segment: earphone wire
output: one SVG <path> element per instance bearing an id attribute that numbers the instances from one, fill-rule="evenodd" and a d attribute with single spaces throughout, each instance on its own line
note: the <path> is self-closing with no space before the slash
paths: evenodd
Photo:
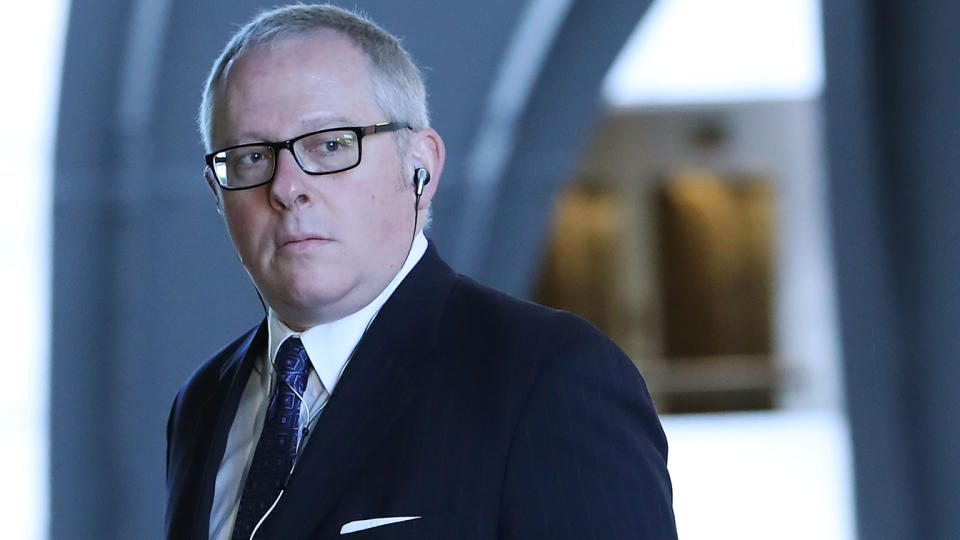
<path id="1" fill-rule="evenodd" d="M 249 540 L 253 540 L 255 535 L 266 520 L 274 510 L 285 493 L 287 485 L 293 474 L 299 460 L 300 446 L 307 434 L 303 434 L 298 440 L 297 451 L 297 456 L 287 475 L 281 490 L 271 505 L 260 519 L 252 531 Z M 309 429 L 310 424 L 316 419 L 311 417 L 310 409 L 302 395 L 295 390 L 285 381 L 284 381 L 298 397 L 307 410 L 307 423 L 304 425 Z M 357 349 L 359 348 L 360 342 L 358 342 L 339 371 L 338 378 L 340 378 L 352 359 Z M 377 316 L 374 314 L 367 323 L 362 334 L 361 341 Z M 317 418 L 324 409 L 332 396 L 328 395 L 327 399 L 324 403 L 317 411 Z M 275 377 L 277 372 L 276 365 L 272 362 L 268 364 L 274 369 Z"/>
<path id="2" fill-rule="evenodd" d="M 418 220 L 420 195 L 418 192 L 416 195 L 414 211 L 414 222 L 413 233 L 411 239 L 410 245 L 408 249 L 407 256 L 408 257 L 413 248 L 414 241 L 415 241 L 418 230 Z"/>
<path id="3" fill-rule="evenodd" d="M 298 438 L 296 456 L 282 487 L 276 498 L 257 523 L 251 533 L 249 540 L 253 540 L 256 533 L 274 510 L 285 493 L 287 484 L 292 476 L 298 462 L 302 444 L 306 438 L 313 420 L 310 408 L 303 395 L 290 385 L 285 379 L 283 382 L 300 400 L 305 409 L 307 417 L 306 422 Z M 412 235 L 405 260 L 412 251 L 418 230 L 419 201 L 422 195 L 415 190 L 414 223 Z M 338 377 L 342 375 L 359 346 L 359 341 L 341 368 Z M 266 315 L 268 316 L 268 311 L 259 289 L 256 288 L 257 294 Z M 376 317 L 376 312 L 367 323 L 361 336 L 365 336 L 367 331 Z M 274 369 L 274 378 L 279 379 L 277 368 L 274 361 L 267 362 Z M 317 412 L 318 417 L 332 396 L 328 395 L 327 399 Z"/>
<path id="4" fill-rule="evenodd" d="M 258 298 L 263 309 L 266 318 L 267 316 L 268 318 L 268 309 L 263 298 L 261 292 L 260 294 L 259 288 L 254 285 L 257 295 Z"/>

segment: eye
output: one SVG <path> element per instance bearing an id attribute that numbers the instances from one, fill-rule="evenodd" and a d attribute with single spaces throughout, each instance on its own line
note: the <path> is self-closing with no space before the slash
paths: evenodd
<path id="1" fill-rule="evenodd" d="M 267 148 L 263 147 L 252 147 L 248 148 L 239 148 L 229 153 L 227 158 L 232 169 L 247 169 L 260 168 L 268 165 L 272 158 Z"/>
<path id="2" fill-rule="evenodd" d="M 242 158 L 243 162 L 247 164 L 255 164 L 263 159 L 263 153 L 255 151 L 245 154 Z"/>
<path id="3" fill-rule="evenodd" d="M 307 138 L 299 143 L 303 150 L 320 158 L 326 159 L 342 153 L 349 153 L 355 147 L 356 137 L 354 133 L 347 131 L 334 131 L 332 132 L 324 132 Z"/>
<path id="4" fill-rule="evenodd" d="M 341 149 L 343 145 L 342 140 L 337 139 L 325 141 L 322 145 L 322 150 L 329 153 L 333 153 Z"/>

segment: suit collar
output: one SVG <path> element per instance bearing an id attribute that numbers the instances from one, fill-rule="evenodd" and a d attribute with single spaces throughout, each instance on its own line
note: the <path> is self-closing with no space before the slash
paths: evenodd
<path id="1" fill-rule="evenodd" d="M 432 240 L 421 259 L 384 305 L 368 331 L 369 334 L 397 349 L 411 352 L 429 350 L 436 346 L 439 326 L 443 306 L 456 280 L 456 274 L 440 258 Z"/>
<path id="2" fill-rule="evenodd" d="M 219 377 L 222 382 L 231 383 L 243 371 L 247 373 L 255 366 L 257 356 L 265 346 L 268 333 L 266 318 L 259 325 L 251 329 L 244 337 L 241 343 L 221 365 L 219 371 Z"/>
<path id="3" fill-rule="evenodd" d="M 229 432 L 238 408 L 240 399 L 250 375 L 266 346 L 267 332 L 266 319 L 260 325 L 249 332 L 242 342 L 223 363 L 219 371 L 219 384 L 208 400 L 201 406 L 198 416 L 202 421 L 211 422 L 212 434 L 210 445 L 205 452 L 193 453 L 197 456 L 203 456 L 205 460 L 202 471 L 202 477 L 197 487 L 197 516 L 207 518 L 195 520 L 194 538 L 206 538 L 209 533 L 209 520 L 211 512 L 216 478 L 225 449 Z M 198 431 L 197 436 L 203 437 L 205 433 Z"/>
<path id="4" fill-rule="evenodd" d="M 305 537 L 322 522 L 350 481 L 378 447 L 417 392 L 420 359 L 436 351 L 439 325 L 444 304 L 457 276 L 439 257 L 432 242 L 423 257 L 385 304 L 360 342 L 341 379 L 324 410 L 288 484 L 283 501 L 266 524 L 273 537 Z"/>
<path id="5" fill-rule="evenodd" d="M 366 305 L 354 313 L 337 320 L 317 325 L 302 332 L 294 331 L 281 321 L 278 314 L 271 309 L 268 316 L 268 359 L 272 361 L 275 357 L 281 343 L 290 336 L 299 334 L 301 340 L 308 353 L 312 366 L 326 390 L 333 394 L 347 360 L 379 311 L 417 264 L 427 250 L 428 242 L 423 234 L 419 233 L 415 238 L 401 268 L 381 292 Z"/>

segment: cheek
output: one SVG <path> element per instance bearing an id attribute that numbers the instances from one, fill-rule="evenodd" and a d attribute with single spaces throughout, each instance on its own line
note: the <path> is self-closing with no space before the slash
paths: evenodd
<path id="1" fill-rule="evenodd" d="M 405 218 L 408 207 L 411 217 L 414 204 L 411 197 L 408 205 L 406 196 L 394 185 L 377 185 L 358 194 L 348 204 L 351 210 L 351 219 L 359 229 L 366 230 L 370 237 L 384 240 L 394 230 L 399 227 Z"/>
<path id="2" fill-rule="evenodd" d="M 230 235 L 237 249 L 246 260 L 250 260 L 261 243 L 264 232 L 268 225 L 267 221 L 261 212 L 257 212 L 247 204 L 239 203 L 225 204 L 224 214 Z"/>
<path id="3" fill-rule="evenodd" d="M 412 228 L 414 209 L 414 203 L 413 196 L 397 188 L 393 188 L 386 192 L 376 194 L 374 204 L 371 205 L 377 214 L 371 217 L 381 238 L 385 240 L 392 240 L 399 232 L 403 232 L 408 226 Z"/>
<path id="4" fill-rule="evenodd" d="M 246 236 L 247 228 L 250 224 L 250 220 L 246 218 L 245 214 L 241 208 L 237 208 L 228 206 L 224 210 L 225 221 L 232 237 L 236 240 Z"/>

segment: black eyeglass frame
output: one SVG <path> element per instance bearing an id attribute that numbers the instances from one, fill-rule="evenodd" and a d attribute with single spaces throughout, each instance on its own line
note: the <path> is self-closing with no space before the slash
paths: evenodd
<path id="1" fill-rule="evenodd" d="M 303 134 L 285 141 L 275 142 L 256 142 L 226 147 L 205 155 L 205 163 L 209 167 L 221 188 L 230 191 L 238 191 L 261 186 L 272 182 L 275 176 L 279 153 L 283 149 L 289 150 L 295 161 L 306 174 L 318 176 L 342 172 L 356 167 L 362 162 L 362 140 L 364 136 L 384 132 L 396 131 L 403 129 L 414 130 L 410 125 L 398 122 L 385 122 L 361 127 L 355 126 L 329 128 Z M 332 171 L 314 172 L 307 170 L 301 162 L 293 146 L 299 140 L 322 133 L 337 131 L 351 131 L 357 135 L 358 154 L 357 161 L 353 165 Z M 216 173 L 215 158 L 217 154 L 244 147 L 264 147 L 271 148 L 274 153 L 273 169 L 267 180 L 253 185 L 239 187 L 227 186 Z"/>

